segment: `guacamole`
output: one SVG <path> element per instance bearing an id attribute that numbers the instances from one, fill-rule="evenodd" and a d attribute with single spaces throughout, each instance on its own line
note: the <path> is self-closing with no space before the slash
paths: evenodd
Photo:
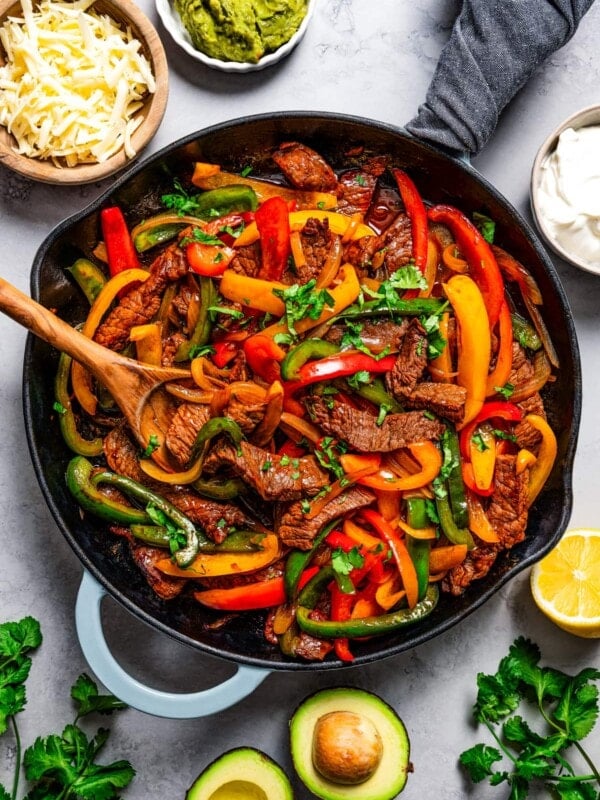
<path id="1" fill-rule="evenodd" d="M 248 62 L 255 63 L 264 55 L 274 51 L 290 39 L 300 25 L 307 11 L 307 0 L 175 0 L 175 7 L 178 12 L 195 48 L 211 57 L 226 61 Z"/>

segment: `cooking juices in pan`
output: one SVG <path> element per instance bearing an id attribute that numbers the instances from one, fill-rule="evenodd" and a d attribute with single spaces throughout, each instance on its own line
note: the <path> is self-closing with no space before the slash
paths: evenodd
<path id="1" fill-rule="evenodd" d="M 82 259 L 67 267 L 91 305 L 84 330 L 99 343 L 145 362 L 189 368 L 189 379 L 168 384 L 173 413 L 167 430 L 135 441 L 109 395 L 80 367 L 62 356 L 56 381 L 56 409 L 65 440 L 74 453 L 67 471 L 67 486 L 84 512 L 106 520 L 106 536 L 126 539 L 133 559 L 158 597 L 174 604 L 191 597 L 214 613 L 215 625 L 227 625 L 231 617 L 264 608 L 264 637 L 290 658 L 319 661 L 330 655 L 351 662 L 354 642 L 420 624 L 448 594 L 459 595 L 488 573 L 498 554 L 525 539 L 529 509 L 552 469 L 557 443 L 544 411 L 543 390 L 560 366 L 540 313 L 541 292 L 526 268 L 494 243 L 494 221 L 479 213 L 470 218 L 453 206 L 425 204 L 410 175 L 384 154 L 362 159 L 360 151 L 347 154 L 347 166 L 335 172 L 316 151 L 299 142 L 286 142 L 272 152 L 276 182 L 226 172 L 216 164 L 196 163 L 193 173 L 179 176 L 159 213 L 127 226 L 118 206 L 103 210 L 94 263 Z"/>

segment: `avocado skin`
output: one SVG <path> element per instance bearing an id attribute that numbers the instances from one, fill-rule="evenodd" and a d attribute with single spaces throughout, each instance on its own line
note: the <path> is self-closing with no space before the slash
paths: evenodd
<path id="1" fill-rule="evenodd" d="M 246 797 L 250 800 L 294 800 L 293 790 L 287 775 L 277 763 L 262 751 L 249 747 L 240 747 L 225 752 L 206 767 L 196 779 L 186 794 L 186 800 L 209 800 L 221 788 L 229 784 L 236 784 L 247 787 L 247 792 L 238 796 Z"/>
<path id="2" fill-rule="evenodd" d="M 376 694 L 354 687 L 336 687 L 319 691 L 308 697 L 298 706 L 290 721 L 290 746 L 293 763 L 299 778 L 312 793 L 323 800 L 393 800 L 405 787 L 408 773 L 412 771 L 410 760 L 410 741 L 404 724 L 393 708 Z M 378 730 L 384 742 L 384 754 L 379 766 L 371 778 L 357 785 L 345 785 L 327 780 L 316 770 L 312 761 L 312 739 L 314 726 L 318 718 L 331 711 L 351 711 L 368 717 Z"/>

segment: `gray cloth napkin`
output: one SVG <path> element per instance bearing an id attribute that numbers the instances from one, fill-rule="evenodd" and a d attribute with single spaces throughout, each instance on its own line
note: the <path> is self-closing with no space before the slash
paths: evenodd
<path id="1" fill-rule="evenodd" d="M 450 150 L 476 154 L 484 146 L 496 127 L 500 113 L 540 64 L 570 39 L 582 18 L 592 5 L 593 0 L 464 0 L 461 12 L 455 23 L 449 40 L 442 52 L 423 105 L 419 107 L 417 115 L 406 125 L 407 130 L 414 135 Z"/>

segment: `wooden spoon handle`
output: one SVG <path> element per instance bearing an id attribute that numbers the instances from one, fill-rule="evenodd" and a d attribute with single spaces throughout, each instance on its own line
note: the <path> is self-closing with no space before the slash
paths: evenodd
<path id="1" fill-rule="evenodd" d="M 0 278 L 0 310 L 15 321 L 49 344 L 66 353 L 87 367 L 95 374 L 106 362 L 109 356 L 112 363 L 118 356 L 77 331 L 46 308 L 25 294 L 2 278 Z"/>

